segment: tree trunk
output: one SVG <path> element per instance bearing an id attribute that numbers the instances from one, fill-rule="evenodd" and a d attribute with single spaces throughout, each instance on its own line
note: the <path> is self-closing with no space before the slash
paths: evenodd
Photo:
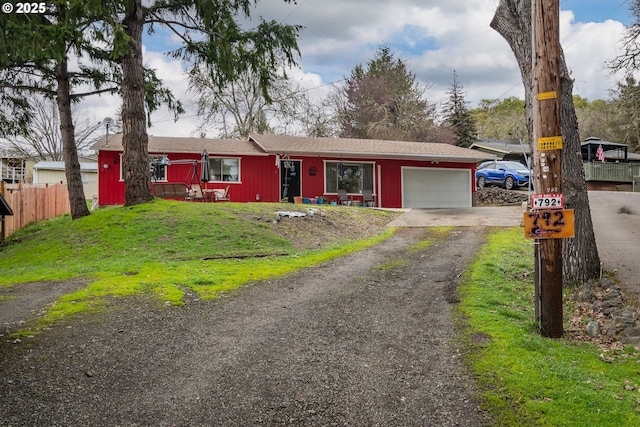
<path id="1" fill-rule="evenodd" d="M 591 218 L 587 190 L 582 162 L 577 120 L 572 96 L 573 82 L 570 77 L 562 52 L 560 61 L 561 79 L 561 126 L 563 139 L 562 162 L 562 185 L 566 208 L 575 209 L 575 237 L 571 239 L 563 239 L 563 280 L 565 285 L 583 282 L 598 275 L 600 265 Z M 509 43 L 519 65 L 525 90 L 525 113 L 530 141 L 533 136 L 533 79 L 532 56 L 531 15 L 531 0 L 501 0 L 490 25 Z"/>
<path id="2" fill-rule="evenodd" d="M 572 97 L 573 81 L 568 77 L 569 73 L 563 57 L 561 64 L 563 77 L 561 82 L 562 86 L 561 110 L 563 141 L 564 146 L 562 158 L 562 185 L 566 207 L 574 209 L 575 221 L 575 237 L 571 239 L 563 239 L 563 265 L 564 284 L 579 284 L 597 276 L 600 269 L 600 261 L 594 234 L 581 152 L 581 142 L 578 130 L 578 124 Z"/>
<path id="3" fill-rule="evenodd" d="M 125 205 L 129 206 L 144 203 L 153 199 L 150 180 L 150 172 L 148 156 L 148 141 L 145 105 L 142 48 L 143 12 L 141 0 L 131 0 L 129 10 L 123 21 L 127 35 L 131 37 L 130 52 L 122 58 L 122 71 L 123 75 L 122 90 L 123 105 L 122 110 L 123 136 L 123 167 L 125 187 Z"/>
<path id="4" fill-rule="evenodd" d="M 70 85 L 67 59 L 63 58 L 57 68 L 57 95 L 56 99 L 60 118 L 60 129 L 63 147 L 63 157 L 65 165 L 65 172 L 69 197 L 71 215 L 72 219 L 76 219 L 86 216 L 90 214 L 85 196 L 80 167 L 75 140 L 74 128 L 71 110 Z"/>

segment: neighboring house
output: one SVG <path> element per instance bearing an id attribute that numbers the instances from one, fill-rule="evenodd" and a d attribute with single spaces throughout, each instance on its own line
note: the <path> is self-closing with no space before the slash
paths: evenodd
<path id="1" fill-rule="evenodd" d="M 28 163 L 26 159 L 14 157 L 9 151 L 0 149 L 0 179 L 6 183 L 15 184 L 22 182 L 23 183 L 28 182 Z"/>
<path id="2" fill-rule="evenodd" d="M 521 163 L 524 165 L 529 165 L 531 154 L 531 148 L 528 142 L 513 140 L 480 139 L 469 147 L 488 154 L 494 155 L 506 161 L 516 161 Z"/>
<path id="3" fill-rule="evenodd" d="M 37 184 L 41 185 L 61 183 L 66 184 L 65 166 L 63 161 L 40 161 L 33 166 L 33 184 Z M 85 196 L 88 201 L 98 194 L 98 164 L 95 162 L 80 162 L 80 167 Z"/>
<path id="4" fill-rule="evenodd" d="M 588 190 L 630 191 L 640 191 L 638 187 L 640 180 L 640 155 L 628 152 L 628 146 L 624 144 L 606 141 L 595 137 L 591 137 L 584 140 L 581 146 L 581 150 L 585 174 Z M 598 155 L 598 151 L 601 147 L 604 157 L 604 163 Z"/>
<path id="5" fill-rule="evenodd" d="M 581 151 L 586 182 L 588 190 L 631 191 L 640 191 L 640 155 L 628 152 L 628 145 L 606 141 L 595 137 L 591 137 L 584 140 L 581 144 Z M 529 143 L 519 143 L 511 141 L 481 140 L 469 147 L 489 154 L 493 154 L 506 160 L 515 160 L 525 164 L 532 154 Z M 603 162 L 599 159 L 597 154 L 599 147 L 602 147 L 605 161 Z"/>
<path id="6" fill-rule="evenodd" d="M 149 137 L 148 149 L 153 173 L 152 182 L 171 182 L 184 183 L 186 187 L 198 184 L 204 150 L 208 152 L 211 180 L 201 185 L 206 190 L 229 188 L 230 201 L 238 202 L 291 200 L 295 197 L 313 198 L 321 197 L 325 200 L 338 201 L 338 190 L 345 190 L 349 198 L 355 202 L 362 200 L 363 193 L 373 192 L 376 206 L 391 208 L 428 207 L 432 208 L 472 206 L 475 192 L 474 176 L 476 164 L 481 161 L 496 158 L 480 152 L 447 144 L 393 141 L 263 135 L 252 135 L 246 140 L 224 140 L 193 138 Z M 122 135 L 110 135 L 107 145 L 103 137 L 92 147 L 98 152 L 98 202 L 100 206 L 123 204 L 125 200 L 122 164 Z"/>

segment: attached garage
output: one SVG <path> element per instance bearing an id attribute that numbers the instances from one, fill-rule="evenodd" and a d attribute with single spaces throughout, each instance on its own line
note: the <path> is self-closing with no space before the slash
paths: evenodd
<path id="1" fill-rule="evenodd" d="M 186 186 L 199 185 L 206 190 L 228 190 L 233 202 L 279 202 L 285 199 L 306 198 L 324 203 L 344 203 L 351 206 L 364 204 L 365 196 L 374 198 L 366 204 L 382 208 L 448 208 L 471 207 L 474 199 L 474 174 L 477 163 L 496 157 L 478 151 L 443 143 L 290 136 L 280 135 L 251 135 L 247 140 L 220 140 L 197 138 L 149 137 L 149 164 L 166 157 L 162 176 L 154 182 L 181 183 Z M 94 147 L 98 151 L 99 201 L 100 206 L 125 203 L 122 158 L 122 135 L 112 135 L 107 145 L 106 138 L 101 138 Z M 200 175 L 203 150 L 208 152 L 212 176 L 210 181 L 194 182 L 193 165 Z M 223 164 L 233 168 L 233 173 L 224 172 Z"/>
<path id="2" fill-rule="evenodd" d="M 404 167 L 402 171 L 402 203 L 404 208 L 437 208 L 468 207 L 472 206 L 471 170 L 467 169 L 422 168 Z"/>

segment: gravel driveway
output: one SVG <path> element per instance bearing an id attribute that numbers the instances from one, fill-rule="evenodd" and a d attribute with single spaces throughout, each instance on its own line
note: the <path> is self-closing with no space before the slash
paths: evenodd
<path id="1" fill-rule="evenodd" d="M 213 302 L 191 301 L 184 307 L 162 307 L 141 298 L 118 301 L 108 312 L 72 320 L 23 343 L 0 345 L 0 424 L 4 426 L 273 426 L 277 425 L 350 426 L 477 426 L 491 424 L 475 403 L 473 385 L 451 340 L 454 335 L 451 312 L 459 276 L 485 241 L 485 230 L 480 227 L 457 228 L 438 245 L 417 251 L 407 251 L 408 245 L 425 237 L 428 229 L 409 226 L 384 243 L 343 258 L 278 279 L 248 286 L 233 295 Z"/>

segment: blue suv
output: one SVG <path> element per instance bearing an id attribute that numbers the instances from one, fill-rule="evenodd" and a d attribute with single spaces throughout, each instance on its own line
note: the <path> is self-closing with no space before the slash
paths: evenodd
<path id="1" fill-rule="evenodd" d="M 530 170 L 524 165 L 515 161 L 492 161 L 482 163 L 475 172 L 477 188 L 482 188 L 488 185 L 499 185 L 508 190 L 518 187 L 526 186 L 528 184 L 531 174 Z"/>

